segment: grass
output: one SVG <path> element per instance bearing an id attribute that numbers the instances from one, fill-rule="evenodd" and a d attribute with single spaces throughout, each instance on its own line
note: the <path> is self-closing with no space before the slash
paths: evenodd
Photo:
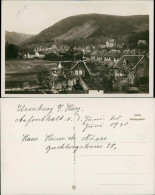
<path id="1" fill-rule="evenodd" d="M 25 60 L 7 60 L 5 63 L 5 84 L 6 88 L 14 88 L 18 87 L 21 83 L 26 81 L 27 82 L 33 86 L 34 83 L 35 85 L 38 81 L 37 77 L 37 73 L 41 71 L 44 67 L 50 66 L 53 62 L 51 61 L 47 61 L 39 59 L 30 59 L 32 60 L 27 59 Z"/>
<path id="2" fill-rule="evenodd" d="M 52 61 L 48 61 L 36 59 L 30 59 L 32 60 L 27 59 L 25 60 L 6 60 L 5 65 L 5 73 L 16 73 L 37 72 L 43 67 L 47 66 L 51 66 L 49 65 L 52 64 Z"/>

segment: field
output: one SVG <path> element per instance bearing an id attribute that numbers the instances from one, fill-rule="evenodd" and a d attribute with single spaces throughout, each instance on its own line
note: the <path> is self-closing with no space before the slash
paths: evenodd
<path id="1" fill-rule="evenodd" d="M 35 60 L 7 60 L 5 64 L 5 84 L 6 88 L 18 88 L 23 82 L 27 82 L 31 85 L 36 85 L 38 81 L 37 77 L 37 73 L 41 71 L 44 67 L 48 67 L 53 65 L 53 62 L 49 61 L 39 60 L 33 59 Z"/>
<path id="2" fill-rule="evenodd" d="M 50 66 L 54 63 L 52 61 L 48 61 L 42 60 L 33 59 L 31 60 L 7 60 L 5 63 L 5 72 L 6 74 L 15 73 L 23 73 L 38 72 L 44 67 Z"/>

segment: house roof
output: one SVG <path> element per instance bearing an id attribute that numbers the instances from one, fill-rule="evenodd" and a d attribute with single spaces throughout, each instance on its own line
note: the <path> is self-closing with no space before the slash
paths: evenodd
<path id="1" fill-rule="evenodd" d="M 35 55 L 35 52 L 31 52 L 30 50 L 29 54 L 31 55 Z"/>
<path id="2" fill-rule="evenodd" d="M 96 55 L 100 57 L 102 57 L 108 52 L 105 50 L 104 50 L 97 52 L 97 54 Z"/>
<path id="3" fill-rule="evenodd" d="M 113 57 L 117 58 L 121 58 L 124 54 L 122 52 L 118 52 L 114 54 Z"/>
<path id="4" fill-rule="evenodd" d="M 86 68 L 90 76 L 91 74 L 91 73 L 88 67 L 84 61 L 80 61 L 76 63 L 71 69 L 72 70 L 78 65 L 80 64 Z"/>
<path id="5" fill-rule="evenodd" d="M 114 43 L 115 41 L 115 39 L 108 39 L 107 42 Z"/>
<path id="6" fill-rule="evenodd" d="M 113 66 L 114 64 L 115 63 L 111 60 L 104 63 L 109 66 Z"/>
<path id="7" fill-rule="evenodd" d="M 133 53 L 129 50 L 124 50 L 122 51 L 123 55 L 131 55 Z"/>
<path id="8" fill-rule="evenodd" d="M 138 40 L 138 43 L 146 43 L 146 40 Z"/>
<path id="9" fill-rule="evenodd" d="M 94 78 L 89 76 L 80 78 L 82 80 L 89 90 L 102 90 L 103 88 L 99 82 Z"/>
<path id="10" fill-rule="evenodd" d="M 96 55 L 98 52 L 99 51 L 94 51 L 90 54 L 92 55 Z"/>
<path id="11" fill-rule="evenodd" d="M 134 69 L 144 57 L 144 55 L 123 55 L 118 62 L 118 63 L 115 64 L 115 68 L 121 68 L 123 65 L 124 60 L 127 60 L 127 66 Z"/>
<path id="12" fill-rule="evenodd" d="M 67 69 L 68 70 L 72 70 L 72 69 L 77 63 L 78 62 L 71 61 L 67 61 L 65 62 L 61 62 L 62 67 Z"/>
<path id="13" fill-rule="evenodd" d="M 100 73 L 101 69 L 102 71 L 103 65 L 104 64 L 99 64 L 95 65 L 91 63 L 87 62 L 86 61 L 86 65 L 89 70 L 89 71 L 91 75 Z"/>
<path id="14" fill-rule="evenodd" d="M 108 52 L 103 56 L 107 57 L 111 57 L 118 53 L 118 51 L 110 51 Z"/>

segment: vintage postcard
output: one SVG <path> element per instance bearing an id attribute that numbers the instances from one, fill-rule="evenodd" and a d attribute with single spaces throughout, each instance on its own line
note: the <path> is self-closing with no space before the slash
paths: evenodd
<path id="1" fill-rule="evenodd" d="M 2 96 L 5 97 L 153 97 L 153 1 L 118 1 L 113 1 L 2 1 Z"/>
<path id="2" fill-rule="evenodd" d="M 153 60 L 153 0 L 125 1 L 112 0 L 108 1 L 29 1 L 2 1 L 2 42 L 1 46 L 2 52 L 1 70 L 2 83 L 1 90 L 2 98 L 0 102 L 1 124 L 1 195 L 155 195 L 155 121 L 155 99 L 146 97 L 153 97 L 153 71 L 154 67 Z M 131 97 L 129 98 L 116 98 L 118 97 Z"/>
<path id="3" fill-rule="evenodd" d="M 118 98 L 63 98 L 3 98 L 1 101 L 1 122 L 2 132 L 1 155 L 2 159 L 1 166 L 1 194 L 4 195 L 155 195 L 154 164 L 154 136 L 155 100 L 151 98 L 124 98 L 123 100 Z"/>

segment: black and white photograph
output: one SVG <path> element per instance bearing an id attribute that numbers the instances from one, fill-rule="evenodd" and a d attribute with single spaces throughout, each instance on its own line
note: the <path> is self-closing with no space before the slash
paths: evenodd
<path id="1" fill-rule="evenodd" d="M 10 95 L 13 94 L 19 95 L 26 94 L 58 95 L 69 94 L 80 95 L 84 94 L 89 96 L 94 95 L 104 96 L 107 95 L 149 95 L 153 83 L 150 77 L 153 71 L 153 61 L 150 55 L 153 51 L 152 40 L 152 30 L 151 25 L 153 25 L 152 18 L 152 1 L 56 1 L 6 1 L 2 3 L 3 13 L 3 22 L 4 56 L 5 59 L 2 65 L 3 72 L 5 76 L 4 81 L 4 94 Z"/>

